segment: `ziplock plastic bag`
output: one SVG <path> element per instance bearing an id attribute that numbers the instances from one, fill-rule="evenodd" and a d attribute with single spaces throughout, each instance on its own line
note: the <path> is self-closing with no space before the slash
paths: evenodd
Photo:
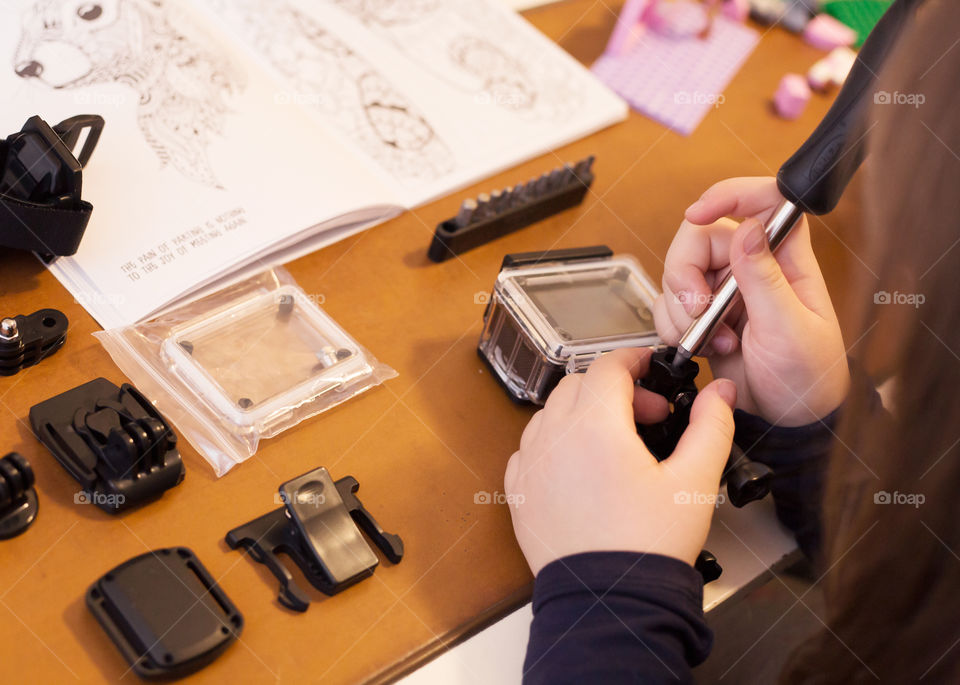
<path id="1" fill-rule="evenodd" d="M 261 439 L 272 437 L 397 375 L 393 369 L 379 362 L 309 298 L 285 269 L 275 268 L 195 301 L 171 309 L 149 321 L 94 334 L 133 384 L 147 396 L 211 465 L 219 476 L 254 454 Z"/>

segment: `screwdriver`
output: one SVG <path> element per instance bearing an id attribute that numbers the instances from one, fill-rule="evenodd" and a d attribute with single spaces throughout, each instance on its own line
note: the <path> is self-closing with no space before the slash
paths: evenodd
<path id="1" fill-rule="evenodd" d="M 864 43 L 835 101 L 811 135 L 777 172 L 777 186 L 783 198 L 764 228 L 771 251 L 775 251 L 806 213 L 821 215 L 833 210 L 854 173 L 859 167 L 866 153 L 865 140 L 870 129 L 864 120 L 870 102 L 876 98 L 874 86 L 881 67 L 916 8 L 924 0 L 895 0 L 878 22 Z M 693 321 L 680 339 L 672 363 L 678 369 L 688 360 L 701 352 L 739 297 L 739 288 L 731 272 L 715 290 L 710 304 L 704 312 Z"/>

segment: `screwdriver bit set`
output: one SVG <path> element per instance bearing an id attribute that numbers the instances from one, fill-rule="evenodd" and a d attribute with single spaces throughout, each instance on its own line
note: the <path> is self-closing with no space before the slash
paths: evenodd
<path id="1" fill-rule="evenodd" d="M 525 227 L 581 203 L 594 179 L 592 171 L 594 155 L 572 164 L 568 163 L 512 188 L 484 193 L 464 201 L 457 215 L 439 224 L 428 252 L 428 257 L 435 262 L 441 262 L 502 236 Z"/>

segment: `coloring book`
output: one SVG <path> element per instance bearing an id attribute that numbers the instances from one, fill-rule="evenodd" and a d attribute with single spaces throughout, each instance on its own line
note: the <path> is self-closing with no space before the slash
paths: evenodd
<path id="1" fill-rule="evenodd" d="M 9 0 L 0 5 L 0 41 L 9 62 L 0 71 L 0 124 L 11 133 L 36 113 L 52 125 L 75 114 L 100 114 L 107 125 L 84 174 L 84 198 L 96 207 L 78 253 L 48 266 L 105 329 L 133 323 L 200 291 L 314 250 L 625 118 L 626 105 L 561 49 L 496 0 Z"/>

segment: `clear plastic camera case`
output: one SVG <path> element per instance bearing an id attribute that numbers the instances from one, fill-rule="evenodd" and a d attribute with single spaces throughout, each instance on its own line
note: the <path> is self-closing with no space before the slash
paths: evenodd
<path id="1" fill-rule="evenodd" d="M 541 405 L 563 375 L 583 370 L 602 353 L 623 347 L 655 346 L 661 344 L 655 330 L 652 309 L 659 290 L 634 258 L 622 255 L 586 260 L 504 268 L 498 276 L 485 317 L 485 323 L 478 350 L 513 397 Z"/>
<path id="2" fill-rule="evenodd" d="M 273 427 L 285 424 L 295 409 L 341 390 L 374 373 L 361 348 L 334 320 L 321 310 L 298 287 L 286 286 L 257 297 L 241 301 L 212 314 L 173 329 L 163 344 L 162 351 L 171 369 L 212 409 L 225 420 L 241 429 L 256 427 L 262 438 L 274 433 Z"/>

